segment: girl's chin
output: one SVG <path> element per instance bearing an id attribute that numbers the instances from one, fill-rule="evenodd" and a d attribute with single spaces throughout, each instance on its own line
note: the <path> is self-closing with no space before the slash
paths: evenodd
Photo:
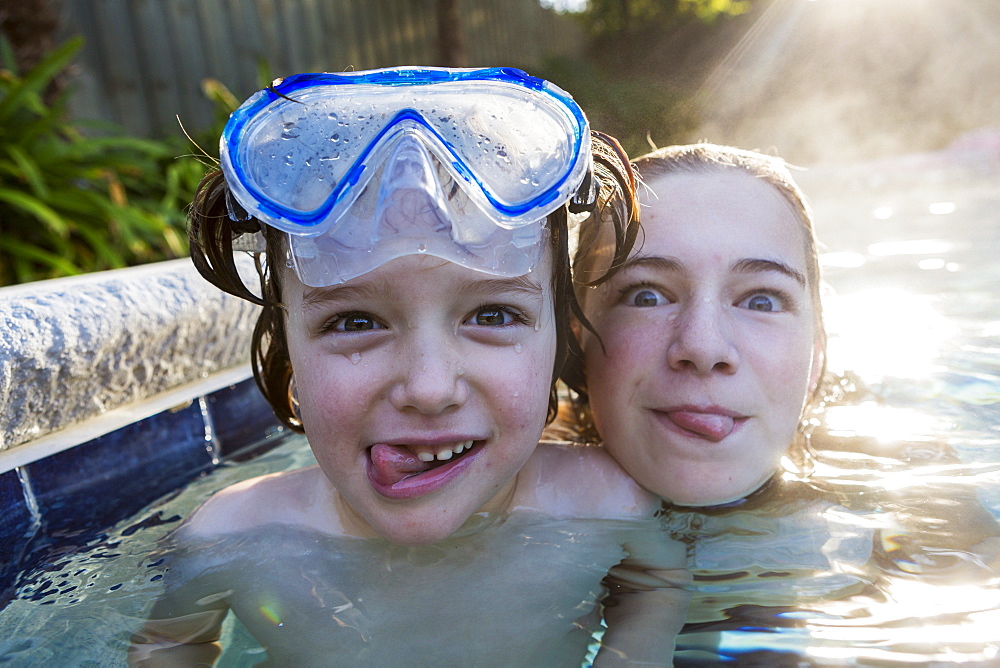
<path id="1" fill-rule="evenodd" d="M 723 506 L 736 503 L 745 499 L 759 490 L 773 477 L 773 473 L 767 473 L 759 480 L 752 483 L 742 484 L 735 487 L 727 486 L 722 489 L 714 489 L 710 486 L 701 485 L 693 489 L 671 490 L 661 496 L 672 504 L 678 506 L 696 508 Z"/>

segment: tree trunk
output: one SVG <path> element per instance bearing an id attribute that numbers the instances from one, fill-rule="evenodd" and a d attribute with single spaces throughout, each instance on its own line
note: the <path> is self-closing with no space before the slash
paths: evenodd
<path id="1" fill-rule="evenodd" d="M 467 61 L 459 7 L 460 0 L 437 0 L 436 5 L 438 36 L 438 65 L 445 67 L 467 67 Z"/>

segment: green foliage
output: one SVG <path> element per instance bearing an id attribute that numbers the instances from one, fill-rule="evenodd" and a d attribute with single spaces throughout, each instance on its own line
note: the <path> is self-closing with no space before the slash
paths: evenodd
<path id="1" fill-rule="evenodd" d="M 196 159 L 175 157 L 183 150 L 178 144 L 119 135 L 86 136 L 79 125 L 67 121 L 65 94 L 51 104 L 44 103 L 43 94 L 56 75 L 66 67 L 83 43 L 78 37 L 58 47 L 31 71 L 19 76 L 7 47 L 0 48 L 4 68 L 0 68 L 0 285 L 4 285 L 113 268 L 182 256 L 187 252 L 184 225 L 185 209 L 205 168 Z"/>
<path id="2" fill-rule="evenodd" d="M 721 16 L 735 16 L 749 12 L 751 0 L 588 0 L 586 9 L 575 17 L 594 36 L 610 36 L 628 32 L 645 27 L 652 23 L 671 23 L 688 16 L 694 16 L 706 22 L 710 22 Z"/>
<path id="3" fill-rule="evenodd" d="M 593 64 L 585 61 L 552 59 L 538 70 L 538 75 L 551 81 L 570 92 L 586 113 L 592 128 L 614 136 L 622 145 L 630 157 L 635 158 L 656 147 L 678 142 L 697 125 L 697 117 L 688 97 L 661 80 L 631 72 L 628 76 L 604 72 Z"/>

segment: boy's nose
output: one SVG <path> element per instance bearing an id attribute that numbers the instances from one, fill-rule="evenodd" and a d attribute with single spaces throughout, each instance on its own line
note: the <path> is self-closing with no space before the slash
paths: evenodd
<path id="1" fill-rule="evenodd" d="M 740 363 L 740 356 L 734 338 L 731 324 L 727 318 L 722 304 L 714 300 L 708 301 L 702 298 L 685 306 L 678 313 L 671 332 L 667 352 L 668 365 L 675 371 L 691 371 L 699 374 L 720 373 L 735 373 Z"/>
<path id="2" fill-rule="evenodd" d="M 465 372 L 459 354 L 446 342 L 439 339 L 424 342 L 400 357 L 399 378 L 390 392 L 390 400 L 396 409 L 402 411 L 413 411 L 425 415 L 436 415 L 462 406 L 469 397 L 469 388 L 464 376 Z"/>

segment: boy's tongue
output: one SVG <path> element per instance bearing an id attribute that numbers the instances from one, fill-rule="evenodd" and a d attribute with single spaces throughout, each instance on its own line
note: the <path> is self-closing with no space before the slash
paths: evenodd
<path id="1" fill-rule="evenodd" d="M 370 457 L 375 479 L 381 484 L 390 486 L 411 475 L 425 471 L 432 467 L 431 462 L 424 462 L 404 447 L 385 444 L 376 444 L 370 448 Z"/>

